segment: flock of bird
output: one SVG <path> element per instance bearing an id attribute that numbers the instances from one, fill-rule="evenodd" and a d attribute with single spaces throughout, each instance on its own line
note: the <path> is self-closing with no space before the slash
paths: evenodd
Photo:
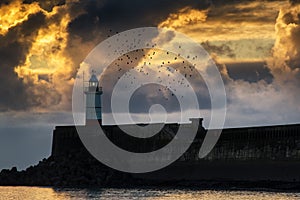
<path id="1" fill-rule="evenodd" d="M 182 87 L 190 87 L 190 85 L 185 82 L 192 79 L 194 75 L 194 66 L 190 65 L 184 60 L 179 56 L 169 52 L 164 52 L 160 50 L 149 50 L 139 49 L 141 50 L 136 50 L 123 55 L 116 60 L 113 64 L 115 68 L 119 79 L 123 76 L 128 80 L 128 84 L 135 84 L 138 78 L 143 79 L 143 76 L 150 76 L 149 78 L 154 79 L 152 80 L 158 79 L 158 83 L 168 83 L 168 86 L 162 86 L 158 88 L 157 92 L 166 94 L 170 93 L 171 97 L 176 95 L 169 89 L 176 91 L 176 84 L 178 84 Z M 132 73 L 126 73 L 131 69 L 137 72 L 142 73 L 140 77 L 133 76 Z M 174 71 L 181 73 L 184 78 L 179 79 L 173 77 Z M 155 74 L 149 72 L 149 69 L 155 70 Z M 168 94 L 166 95 L 165 100 L 169 100 Z M 160 59 L 161 58 L 167 59 L 167 61 Z M 142 66 L 138 64 L 143 63 Z M 182 99 L 185 96 L 181 96 Z M 152 77 L 154 75 L 157 77 Z M 127 86 L 124 87 L 127 88 Z"/>
<path id="2" fill-rule="evenodd" d="M 191 64 L 183 59 L 180 54 L 175 54 L 170 52 L 166 52 L 155 48 L 154 44 L 152 49 L 141 49 L 129 51 L 129 53 L 123 54 L 124 50 L 119 49 L 114 50 L 118 52 L 123 55 L 115 60 L 110 67 L 114 67 L 114 70 L 117 74 L 117 81 L 122 77 L 128 79 L 126 83 L 131 85 L 136 84 L 137 79 L 143 79 L 143 75 L 154 80 L 158 79 L 157 84 L 161 84 L 157 91 L 157 92 L 166 94 L 170 93 L 170 97 L 176 95 L 170 90 L 176 91 L 177 86 L 189 88 L 190 84 L 186 83 L 193 79 L 195 75 L 195 67 Z M 126 73 L 130 70 L 134 70 L 137 72 L 142 73 L 140 77 L 133 76 L 131 73 Z M 174 78 L 174 71 L 178 72 L 182 75 L 182 79 Z M 109 30 L 108 38 L 113 35 L 113 31 Z M 149 72 L 149 65 L 153 71 Z M 196 56 L 191 58 L 194 60 L 198 57 Z M 168 85 L 163 85 L 163 83 L 168 83 Z M 125 85 L 125 88 L 129 87 L 129 85 Z M 169 100 L 168 96 L 164 99 Z M 182 48 L 179 44 L 178 48 Z M 187 56 L 188 60 L 191 57 Z M 126 43 L 129 41 L 126 39 Z M 123 46 L 126 44 L 121 44 Z M 129 46 L 135 44 L 130 44 Z M 155 73 L 152 72 L 155 70 Z"/>

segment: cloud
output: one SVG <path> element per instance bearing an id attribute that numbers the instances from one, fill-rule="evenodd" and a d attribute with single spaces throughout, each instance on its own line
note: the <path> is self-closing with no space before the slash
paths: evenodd
<path id="1" fill-rule="evenodd" d="M 150 1 L 144 2 L 132 0 L 133 1 L 93 1 L 57 0 L 53 1 L 16 0 L 12 1 L 2 2 L 0 9 L 1 21 L 0 31 L 1 49 L 8 52 L 14 51 L 20 55 L 3 58 L 5 67 L 7 78 L 3 78 L 5 85 L 11 86 L 12 90 L 18 89 L 21 90 L 18 94 L 8 95 L 0 101 L 1 110 L 17 110 L 21 109 L 46 110 L 70 110 L 71 106 L 71 94 L 73 79 L 81 62 L 94 46 L 116 32 L 139 26 L 155 26 L 162 18 L 165 19 L 171 11 L 175 11 L 187 6 L 196 6 L 201 9 L 207 7 L 205 2 L 198 3 L 190 0 L 184 2 L 180 1 Z M 2 53 L 3 57 L 8 54 Z"/>
<path id="2" fill-rule="evenodd" d="M 206 19 L 204 20 L 199 20 L 191 25 L 189 23 L 185 23 L 186 17 L 178 18 L 175 17 L 173 21 L 178 24 L 176 30 L 187 34 L 193 38 L 203 42 L 210 41 L 233 40 L 255 38 L 257 39 L 274 38 L 274 24 L 279 8 L 288 4 L 288 1 L 267 1 L 263 3 L 256 1 L 249 1 L 245 2 L 235 1 L 229 1 L 223 2 L 213 1 L 212 6 L 205 10 L 193 7 L 189 9 L 199 16 L 200 19 Z M 170 14 L 168 18 L 159 24 L 165 24 L 164 27 L 171 27 L 171 23 L 169 22 L 172 18 L 172 16 L 180 15 L 182 11 L 178 11 Z M 193 22 L 192 18 L 198 19 L 191 14 L 190 19 Z M 206 17 L 201 17 L 204 13 Z"/>
<path id="3" fill-rule="evenodd" d="M 170 14 L 168 18 L 166 20 L 159 24 L 159 27 L 162 28 L 169 28 L 176 29 L 183 26 L 190 25 L 199 24 L 197 23 L 205 22 L 207 17 L 207 10 L 199 10 L 187 7 L 186 7 L 182 9 L 181 9 L 176 13 L 174 13 Z"/>
<path id="4" fill-rule="evenodd" d="M 18 78 L 17 74 L 14 71 L 14 67 L 26 59 L 26 53 L 31 45 L 30 40 L 37 34 L 36 30 L 43 26 L 44 20 L 44 15 L 41 13 L 37 13 L 29 16 L 27 21 L 16 27 L 12 27 L 9 32 L 5 35 L 0 36 L 0 50 L 1 70 L 0 77 L 1 81 L 0 88 L 0 94 L 1 98 L 0 105 L 0 110 L 4 111 L 12 109 L 18 110 L 23 109 L 31 105 L 30 99 L 31 93 L 28 88 L 24 83 L 22 79 Z"/>
<path id="5" fill-rule="evenodd" d="M 296 103 L 300 101 L 300 93 L 299 89 L 300 81 L 300 52 L 299 48 L 300 40 L 300 5 L 292 5 L 281 9 L 279 13 L 278 17 L 276 21 L 276 41 L 273 50 L 273 58 L 269 60 L 268 65 L 272 73 L 275 78 L 277 84 L 280 85 L 280 89 L 283 93 L 286 92 L 285 98 L 291 103 L 294 103 L 294 112 L 300 112 L 300 107 L 298 103 Z"/>
<path id="6" fill-rule="evenodd" d="M 300 1 L 298 0 L 289 0 L 291 4 L 291 5 L 295 5 L 300 3 Z"/>
<path id="7" fill-rule="evenodd" d="M 8 32 L 10 28 L 14 27 L 22 23 L 23 22 L 28 20 L 29 15 L 37 13 L 41 11 L 37 3 L 34 3 L 30 5 L 24 4 L 20 1 L 15 0 L 7 4 L 2 5 L 0 9 L 1 20 L 0 23 L 1 24 L 0 29 L 0 35 L 4 35 Z"/>
<path id="8" fill-rule="evenodd" d="M 271 81 L 267 79 L 262 79 L 257 82 L 247 81 L 244 79 L 239 78 L 235 81 L 233 75 L 230 75 L 230 64 L 226 65 L 229 73 L 228 77 L 230 77 L 228 83 L 226 84 L 228 101 L 227 123 L 231 126 L 235 126 L 241 122 L 239 121 L 247 121 L 247 124 L 252 125 L 275 124 L 294 123 L 298 123 L 300 118 L 300 107 L 298 102 L 300 101 L 299 80 L 300 56 L 299 52 L 300 36 L 299 15 L 300 11 L 300 7 L 293 4 L 282 7 L 276 20 L 276 40 L 273 49 L 273 55 L 268 59 L 264 69 L 268 68 L 268 70 L 264 72 L 265 75 L 269 74 L 273 77 Z M 242 75 L 242 73 L 237 74 Z"/>
<path id="9" fill-rule="evenodd" d="M 37 1 L 27 0 L 22 3 L 21 1 L 11 1 L 1 6 L 2 14 L 2 32 L 3 43 L 0 44 L 4 49 L 8 49 L 14 40 L 22 50 L 20 57 L 15 56 L 16 61 L 13 63 L 7 63 L 7 69 L 13 78 L 14 82 L 9 82 L 10 85 L 17 84 L 22 88 L 23 98 L 15 98 L 16 103 L 9 105 L 10 101 L 3 103 L 3 109 L 63 109 L 69 110 L 71 102 L 70 96 L 74 77 L 79 65 L 91 49 L 99 42 L 118 31 L 120 31 L 138 26 L 155 26 L 163 21 L 166 26 L 179 26 L 196 24 L 200 21 L 205 21 L 206 13 L 211 2 L 179 1 L 153 1 L 149 2 L 131 1 L 122 2 L 118 1 L 66 1 L 62 0 L 50 1 Z M 17 108 L 16 106 L 18 99 L 23 99 Z M 5 12 L 10 9 L 14 12 Z M 179 12 L 177 15 L 173 14 Z"/>
<path id="10" fill-rule="evenodd" d="M 248 1 L 244 2 L 238 1 L 226 1 L 226 3 L 219 1 L 212 1 L 212 4 L 206 9 L 200 9 L 196 7 L 188 7 L 169 14 L 168 18 L 162 21 L 159 26 L 170 28 L 176 27 L 176 30 L 183 33 L 204 45 L 210 53 L 214 53 L 217 55 L 219 62 L 258 62 L 262 62 L 267 57 L 271 57 L 271 50 L 275 41 L 275 37 L 274 25 L 279 8 L 288 5 L 288 1 L 266 1 L 262 3 L 257 1 Z"/>
<path id="11" fill-rule="evenodd" d="M 142 83 L 146 80 L 152 81 L 156 84 L 144 85 L 134 93 L 130 102 L 131 103 L 130 107 L 132 112 L 137 113 L 147 113 L 151 105 L 156 104 L 160 102 L 169 112 L 176 112 L 179 110 L 177 98 L 183 98 L 189 100 L 188 95 L 183 97 L 176 97 L 171 90 L 183 84 L 183 80 L 174 78 L 170 78 L 174 70 L 181 73 L 191 85 L 196 93 L 200 104 L 200 108 L 203 109 L 210 108 L 210 102 L 208 90 L 201 76 L 196 71 L 192 65 L 179 56 L 173 53 L 155 49 L 147 50 L 141 49 L 143 50 L 133 51 L 128 53 L 115 60 L 104 72 L 100 80 L 100 83 L 103 88 L 103 112 L 107 113 L 111 112 L 111 94 L 118 81 L 124 76 L 124 80 L 123 84 L 125 94 L 131 85 L 138 83 Z M 157 84 L 161 84 L 162 80 L 167 80 L 169 87 L 159 86 Z M 133 69 L 135 76 L 126 73 Z M 118 98 L 123 98 L 121 93 Z"/>
<path id="12" fill-rule="evenodd" d="M 233 96 L 237 107 L 231 116 L 243 115 L 243 104 L 246 109 L 259 112 L 259 107 L 254 103 L 247 102 L 247 91 L 257 92 L 253 95 L 273 95 L 278 92 L 290 98 L 292 91 L 297 91 L 299 85 L 296 78 L 298 75 L 299 51 L 298 12 L 296 8 L 288 7 L 288 1 L 266 1 L 262 3 L 257 1 L 229 1 L 225 3 L 221 1 L 173 1 L 169 0 L 161 1 L 119 1 L 115 0 L 107 1 L 36 1 L 26 0 L 23 4 L 18 1 L 12 1 L 0 5 L 2 10 L 13 7 L 19 11 L 25 8 L 24 12 L 14 12 L 10 15 L 4 15 L 6 20 L 1 29 L 0 46 L 2 64 L 1 69 L 5 73 L 0 73 L 2 84 L 0 107 L 1 111 L 28 109 L 39 111 L 69 111 L 71 107 L 71 96 L 73 80 L 81 62 L 95 45 L 117 32 L 142 26 L 157 26 L 173 28 L 189 36 L 204 46 L 220 64 L 219 66 L 229 91 Z M 204 86 L 196 84 L 199 99 L 204 103 L 204 110 L 210 106 Z M 165 56 L 156 60 L 148 58 L 145 60 L 138 58 L 136 63 L 169 61 Z M 137 101 L 144 95 L 151 93 L 153 88 L 146 88 L 138 93 L 133 101 Z M 114 85 L 116 80 L 109 80 L 103 83 L 108 90 Z M 110 73 L 116 78 L 123 73 L 119 73 L 117 65 Z M 176 102 L 171 102 L 170 109 L 176 110 Z M 130 68 L 126 63 L 119 63 L 126 70 Z M 264 64 L 267 57 L 275 57 L 268 60 L 268 69 Z M 296 103 L 297 95 L 293 95 L 290 100 Z M 288 90 L 282 89 L 285 83 L 289 83 Z M 157 101 L 149 95 L 149 103 Z M 283 7 L 277 20 L 278 11 L 279 7 Z M 274 103 L 274 112 L 280 103 Z M 163 94 L 162 98 L 169 97 L 170 94 Z M 141 108 L 134 111 L 138 113 L 145 108 Z M 275 41 L 275 48 L 270 52 Z M 182 70 L 183 74 L 191 75 Z M 276 22 L 276 32 L 273 30 Z M 295 0 L 292 5 L 297 5 Z"/>
<path id="13" fill-rule="evenodd" d="M 12 91 L 1 100 L 0 105 L 1 110 L 21 110 L 19 109 L 49 110 L 51 106 L 55 109 L 70 109 L 70 100 L 69 95 L 71 91 L 73 75 L 76 70 L 70 57 L 66 55 L 66 51 L 68 38 L 67 26 L 72 19 L 68 13 L 69 5 L 65 5 L 62 1 L 58 1 L 50 3 L 42 2 L 28 1 L 24 3 L 20 1 L 13 1 L 0 7 L 1 21 L 0 33 L 2 42 L 0 48 L 7 52 L 14 50 L 8 58 L 6 53 L 1 54 L 3 58 L 2 64 L 6 71 L 6 76 L 12 77 L 2 79 L 11 87 Z M 20 91 L 15 90 L 15 84 Z M 18 47 L 18 50 L 13 49 Z"/>
<path id="14" fill-rule="evenodd" d="M 65 4 L 66 2 L 66 0 L 25 0 L 22 2 L 26 5 L 27 4 L 31 4 L 35 2 L 38 2 L 38 5 L 43 9 L 49 12 L 51 12 L 55 6 L 60 6 Z"/>
<path id="15" fill-rule="evenodd" d="M 226 63 L 226 67 L 228 72 L 229 77 L 233 79 L 235 81 L 240 80 L 251 83 L 259 82 L 259 81 L 263 80 L 270 85 L 273 81 L 273 77 L 274 78 L 265 62 L 246 62 L 242 63 L 238 62 L 240 63 Z"/>
<path id="16" fill-rule="evenodd" d="M 299 5 L 295 6 L 289 6 L 285 8 L 281 9 L 278 17 L 276 21 L 276 32 L 277 36 L 273 51 L 274 51 L 274 56 L 273 63 L 270 64 L 271 68 L 274 69 L 274 73 L 276 73 L 275 71 L 280 69 L 286 72 L 291 71 L 297 73 L 300 67 L 300 52 L 299 48 L 300 40 L 300 7 Z"/>
<path id="17" fill-rule="evenodd" d="M 211 43 L 212 42 L 206 41 L 201 43 L 202 47 L 211 54 L 214 54 L 220 56 L 235 57 L 234 51 L 226 44 L 223 43 L 219 45 Z"/>

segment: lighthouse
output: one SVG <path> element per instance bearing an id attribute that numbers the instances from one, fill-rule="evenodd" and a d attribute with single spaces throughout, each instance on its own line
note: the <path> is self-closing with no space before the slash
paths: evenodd
<path id="1" fill-rule="evenodd" d="M 86 102 L 86 125 L 94 125 L 98 124 L 102 125 L 102 112 L 101 101 L 102 89 L 99 85 L 99 82 L 96 75 L 95 76 L 95 72 L 93 70 L 91 77 L 88 82 L 88 87 L 85 88 Z"/>

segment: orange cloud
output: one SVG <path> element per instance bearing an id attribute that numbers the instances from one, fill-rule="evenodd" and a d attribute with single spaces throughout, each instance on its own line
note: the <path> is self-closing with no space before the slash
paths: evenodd
<path id="1" fill-rule="evenodd" d="M 48 12 L 42 9 L 37 3 L 23 4 L 18 1 L 16 1 L 1 8 L 3 12 L 10 9 L 14 10 L 1 18 L 5 23 L 5 28 L 0 29 L 4 34 L 8 31 L 10 27 L 16 26 L 20 23 L 27 20 L 29 15 L 38 12 L 44 13 L 45 17 L 45 25 L 38 29 L 36 36 L 30 37 L 30 46 L 26 54 L 25 61 L 14 68 L 14 70 L 27 86 L 28 93 L 33 96 L 31 100 L 33 105 L 37 105 L 35 109 L 47 109 L 52 106 L 55 109 L 66 108 L 70 108 L 70 95 L 73 83 L 72 77 L 76 69 L 71 57 L 67 52 L 68 40 L 69 36 L 67 28 L 69 23 L 72 19 L 69 13 L 69 8 L 68 4 L 54 7 L 51 11 Z M 25 40 L 21 38 L 17 40 Z"/>
<path id="2" fill-rule="evenodd" d="M 52 74 L 61 68 L 65 68 L 71 65 L 71 60 L 64 55 L 64 51 L 67 45 L 68 35 L 67 30 L 67 26 L 70 20 L 69 14 L 65 14 L 60 18 L 60 22 L 55 21 L 51 21 L 51 17 L 48 18 L 49 21 L 49 25 L 40 29 L 38 32 L 37 36 L 32 42 L 32 44 L 26 57 L 25 63 L 21 65 L 16 67 L 15 70 L 20 78 L 24 78 L 25 82 L 29 79 L 33 79 L 34 83 L 38 83 L 38 79 L 37 75 L 42 74 Z M 57 13 L 57 10 L 52 11 Z"/>
<path id="3" fill-rule="evenodd" d="M 174 29 L 187 35 L 200 43 L 205 43 L 208 41 L 211 45 L 220 47 L 221 49 L 224 45 L 231 48 L 232 53 L 229 57 L 227 54 L 219 54 L 219 52 L 210 52 L 215 53 L 221 62 L 234 62 L 243 61 L 243 62 L 251 60 L 256 61 L 261 61 L 269 57 L 276 37 L 274 26 L 276 17 L 278 13 L 279 8 L 288 5 L 288 1 L 275 1 L 273 2 L 254 2 L 231 4 L 219 6 L 213 6 L 206 10 L 198 10 L 187 8 L 180 10 L 176 13 L 170 14 L 168 18 L 159 24 L 159 27 L 162 27 Z"/>
<path id="4" fill-rule="evenodd" d="M 300 20 L 299 16 L 300 10 L 300 5 L 295 5 L 291 6 L 288 6 L 280 10 L 278 17 L 276 21 L 276 41 L 273 50 L 273 57 L 270 61 L 269 65 L 273 71 L 277 74 L 281 74 L 287 72 L 295 73 L 299 73 L 300 65 L 300 52 L 299 48 L 300 36 Z"/>
<path id="5" fill-rule="evenodd" d="M 11 3 L 0 7 L 0 17 L 1 15 L 0 22 L 0 35 L 4 35 L 8 32 L 10 28 L 14 27 L 23 22 L 27 20 L 29 15 L 34 14 L 38 12 L 43 11 L 39 6 L 37 2 L 35 2 L 31 4 L 23 4 L 22 1 L 16 0 Z"/>
<path id="6" fill-rule="evenodd" d="M 201 11 L 196 9 L 192 9 L 192 8 L 187 7 L 182 9 L 181 9 L 177 12 L 179 13 L 174 13 L 170 14 L 168 18 L 164 21 L 159 24 L 158 27 L 163 28 L 170 28 L 175 29 L 188 25 L 199 24 L 197 23 L 205 22 L 207 17 L 207 10 L 203 10 Z"/>

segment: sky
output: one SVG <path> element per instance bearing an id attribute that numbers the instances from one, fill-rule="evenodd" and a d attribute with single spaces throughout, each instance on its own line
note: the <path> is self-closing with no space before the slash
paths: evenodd
<path id="1" fill-rule="evenodd" d="M 268 1 L 244 0 L 205 0 L 201 1 L 191 0 L 182 1 L 178 0 L 130 0 L 126 1 L 116 0 L 36 0 L 5 0 L 0 2 L 0 135 L 0 169 L 14 166 L 23 169 L 50 155 L 52 139 L 52 131 L 56 125 L 73 124 L 72 111 L 72 91 L 77 72 L 84 59 L 97 44 L 113 35 L 129 29 L 149 26 L 175 30 L 186 35 L 203 46 L 214 60 L 218 67 L 225 85 L 227 101 L 227 109 L 225 127 L 257 126 L 266 125 L 299 123 L 300 117 L 300 0 L 272 0 Z M 118 77 L 127 70 L 139 63 L 148 62 L 151 56 L 152 62 L 172 61 L 168 64 L 182 73 L 192 75 L 189 79 L 197 92 L 203 117 L 207 119 L 210 107 L 209 94 L 201 81 L 197 82 L 197 74 L 185 71 L 189 64 L 180 64 L 182 60 L 173 61 L 174 56 L 158 50 L 155 56 L 148 50 L 144 59 L 143 52 L 131 52 L 111 64 L 100 82 L 106 93 L 110 93 Z M 131 108 L 133 115 L 141 116 L 148 111 L 151 104 L 160 103 L 169 111 L 176 114 L 178 110 L 178 101 L 172 100 L 170 91 L 160 93 L 163 89 L 156 85 L 151 85 L 138 90 L 132 100 Z M 104 112 L 109 112 L 109 95 L 103 99 Z M 128 56 L 137 57 L 136 62 L 126 63 L 125 60 Z M 167 78 L 167 73 L 162 73 L 162 78 Z"/>

